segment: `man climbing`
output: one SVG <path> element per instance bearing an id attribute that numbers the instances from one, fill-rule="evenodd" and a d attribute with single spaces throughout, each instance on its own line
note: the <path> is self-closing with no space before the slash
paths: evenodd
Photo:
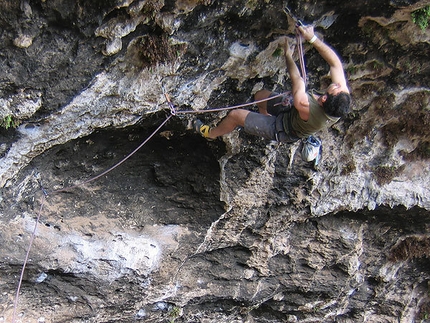
<path id="1" fill-rule="evenodd" d="M 315 35 L 313 26 L 297 26 L 299 31 L 305 40 L 312 44 L 322 57 L 329 64 L 332 83 L 327 89 L 325 93 L 320 93 L 314 90 L 306 92 L 305 83 L 292 57 L 292 52 L 286 39 L 285 42 L 285 54 L 287 69 L 292 82 L 292 90 L 290 94 L 279 95 L 264 89 L 255 93 L 255 101 L 265 100 L 271 96 L 277 96 L 273 99 L 257 103 L 260 113 L 253 112 L 242 109 L 232 110 L 216 127 L 212 128 L 198 120 L 194 123 L 195 130 L 208 139 L 214 139 L 225 134 L 229 133 L 239 126 L 243 127 L 247 133 L 263 137 L 270 140 L 276 140 L 280 142 L 293 142 L 311 135 L 324 128 L 332 125 L 349 112 L 351 98 L 349 92 L 341 60 L 330 46 L 326 44 Z"/>

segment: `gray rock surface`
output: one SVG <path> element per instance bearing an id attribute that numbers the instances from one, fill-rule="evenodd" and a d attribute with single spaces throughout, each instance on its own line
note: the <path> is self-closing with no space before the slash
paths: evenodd
<path id="1" fill-rule="evenodd" d="M 333 4 L 329 1 L 289 1 L 290 8 L 307 23 L 318 22 L 317 34 L 335 47 L 342 58 L 353 95 L 353 114 L 318 135 L 323 141 L 323 159 L 317 172 L 299 157 L 300 143 L 293 145 L 279 144 L 247 135 L 239 130 L 216 141 L 207 141 L 194 133 L 190 124 L 196 116 L 211 124 L 219 122 L 227 112 L 201 113 L 207 107 L 223 107 L 252 102 L 252 95 L 262 87 L 279 91 L 288 90 L 290 85 L 282 54 L 281 37 L 286 35 L 294 41 L 294 23 L 283 13 L 281 1 L 88 1 L 25 1 L 0 3 L 2 81 L 0 87 L 0 322 L 19 322 L 424 322 L 430 314 L 429 287 L 430 230 L 429 105 L 430 96 L 429 29 L 421 30 L 412 20 L 412 12 L 429 6 L 428 1 L 381 1 Z M 326 87 L 328 68 L 311 46 L 304 44 L 309 85 Z M 27 251 L 30 251 L 18 300 L 14 297 Z M 142 148 L 109 173 L 103 173 L 143 144 Z M 166 101 L 167 92 L 178 112 L 173 116 Z"/>

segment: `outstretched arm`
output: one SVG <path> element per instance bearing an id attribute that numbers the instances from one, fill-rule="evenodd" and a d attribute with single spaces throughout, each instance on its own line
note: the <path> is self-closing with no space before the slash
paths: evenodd
<path id="1" fill-rule="evenodd" d="M 336 83 L 340 85 L 342 91 L 349 93 L 349 89 L 348 89 L 344 71 L 343 68 L 342 63 L 339 57 L 331 47 L 315 36 L 314 30 L 313 26 L 304 26 L 306 27 L 299 26 L 298 29 L 304 38 L 308 41 L 313 40 L 313 45 L 323 58 L 330 66 L 330 75 L 333 83 Z"/>
<path id="2" fill-rule="evenodd" d="M 284 48 L 287 69 L 291 79 L 292 83 L 292 90 L 294 106 L 298 112 L 301 119 L 307 121 L 309 117 L 309 101 L 306 92 L 304 79 L 301 76 L 297 66 L 294 61 L 292 57 L 292 52 L 287 39 L 285 39 Z"/>

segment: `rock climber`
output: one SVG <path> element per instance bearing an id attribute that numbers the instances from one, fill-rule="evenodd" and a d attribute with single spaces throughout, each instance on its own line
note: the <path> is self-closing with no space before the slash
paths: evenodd
<path id="1" fill-rule="evenodd" d="M 259 113 L 243 109 L 232 110 L 216 127 L 212 128 L 197 119 L 194 123 L 194 129 L 206 138 L 213 139 L 231 132 L 239 126 L 244 128 L 245 132 L 271 140 L 291 143 L 303 138 L 310 136 L 318 131 L 335 123 L 349 112 L 351 99 L 341 60 L 332 48 L 315 35 L 313 26 L 297 26 L 298 30 L 304 39 L 313 45 L 330 67 L 330 76 L 332 82 L 324 93 L 313 90 L 306 92 L 305 83 L 292 57 L 292 51 L 288 42 L 285 37 L 284 49 L 287 69 L 292 82 L 292 88 L 291 93 L 287 93 L 270 100 L 257 103 Z M 278 94 L 264 89 L 255 93 L 254 97 L 257 102 Z"/>

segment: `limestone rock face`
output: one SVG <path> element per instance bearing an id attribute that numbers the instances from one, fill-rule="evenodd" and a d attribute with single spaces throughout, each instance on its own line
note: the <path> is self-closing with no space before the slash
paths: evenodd
<path id="1" fill-rule="evenodd" d="M 203 112 L 208 108 L 228 107 L 252 102 L 255 91 L 264 88 L 280 92 L 292 89 L 283 58 L 283 36 L 295 43 L 294 21 L 284 13 L 282 1 L 168 1 L 146 0 L 74 1 L 26 0 L 0 2 L 1 47 L 0 122 L 0 322 L 426 322 L 430 312 L 430 211 L 430 69 L 429 56 L 430 30 L 417 25 L 417 14 L 427 20 L 428 1 L 374 1 L 370 2 L 288 1 L 291 11 L 306 23 L 314 23 L 317 35 L 335 48 L 342 59 L 353 98 L 353 112 L 346 118 L 318 134 L 323 143 L 323 157 L 317 170 L 300 158 L 301 143 L 280 144 L 248 135 L 241 129 L 212 142 L 194 133 L 191 123 L 197 117 L 214 126 L 226 115 L 227 111 Z M 304 44 L 308 86 L 324 89 L 328 84 L 328 66 L 311 45 Z M 21 272 L 23 281 L 16 298 Z"/>

